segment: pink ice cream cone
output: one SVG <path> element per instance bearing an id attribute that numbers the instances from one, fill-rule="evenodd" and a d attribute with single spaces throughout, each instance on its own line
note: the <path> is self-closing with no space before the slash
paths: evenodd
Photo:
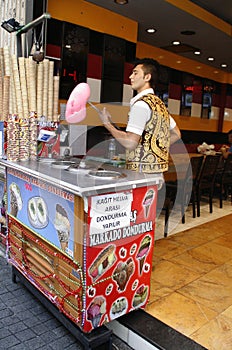
<path id="1" fill-rule="evenodd" d="M 154 190 L 150 189 L 146 194 L 146 195 L 143 202 L 144 209 L 145 213 L 145 217 L 147 218 L 149 214 L 151 204 L 152 204 L 154 197 Z"/>
<path id="2" fill-rule="evenodd" d="M 141 243 L 136 257 L 139 261 L 139 266 L 140 276 L 142 273 L 144 264 L 148 253 L 150 248 L 151 241 L 151 237 L 148 235 L 144 237 Z"/>

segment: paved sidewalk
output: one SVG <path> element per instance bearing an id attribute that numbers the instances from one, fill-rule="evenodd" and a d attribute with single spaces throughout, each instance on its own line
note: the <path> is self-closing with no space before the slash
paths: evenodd
<path id="1" fill-rule="evenodd" d="M 11 279 L 11 265 L 7 264 L 3 251 L 0 248 L 0 349 L 4 350 L 8 349 L 13 350 L 32 350 L 36 349 L 47 350 L 77 350 L 84 348 L 69 331 L 49 312 L 45 308 L 20 282 L 13 283 Z M 118 349 L 123 350 L 132 349 L 120 341 L 117 337 L 113 336 L 113 343 L 117 346 L 113 346 L 113 349 Z"/>

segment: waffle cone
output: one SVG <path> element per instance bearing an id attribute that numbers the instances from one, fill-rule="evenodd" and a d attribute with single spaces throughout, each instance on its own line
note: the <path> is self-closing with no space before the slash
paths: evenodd
<path id="1" fill-rule="evenodd" d="M 150 207 L 150 205 L 146 205 L 148 206 L 145 206 L 145 215 L 147 219 L 149 213 Z"/>
<path id="2" fill-rule="evenodd" d="M 143 256 L 139 261 L 139 262 L 140 276 L 142 274 L 144 262 L 145 262 L 145 257 L 147 256 Z"/>
<path id="3" fill-rule="evenodd" d="M 18 209 L 16 206 L 11 206 L 11 209 L 10 214 L 16 217 L 17 217 Z"/>

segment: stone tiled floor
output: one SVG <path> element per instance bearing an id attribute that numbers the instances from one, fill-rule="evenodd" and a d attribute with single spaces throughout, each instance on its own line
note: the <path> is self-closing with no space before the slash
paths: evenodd
<path id="1" fill-rule="evenodd" d="M 223 209 L 219 209 L 217 201 L 214 201 L 214 214 L 209 214 L 207 204 L 202 206 L 202 213 L 200 218 L 192 219 L 191 210 L 187 210 L 186 224 L 178 223 L 178 213 L 173 214 L 173 229 L 169 234 L 168 238 L 163 238 L 163 217 L 160 216 L 157 223 L 156 238 L 153 257 L 153 269 L 151 281 L 151 291 L 150 302 L 146 308 L 147 312 L 210 350 L 226 350 L 232 349 L 232 235 L 231 231 L 232 219 L 232 206 L 230 201 L 225 202 Z"/>
<path id="2" fill-rule="evenodd" d="M 0 249 L 0 350 L 33 350 L 37 349 L 44 350 L 80 350 L 84 349 L 80 342 L 41 304 L 39 300 L 32 295 L 20 282 L 13 283 L 11 277 L 11 266 L 6 262 L 4 249 Z M 113 344 L 112 348 L 116 350 L 129 350 L 131 348 L 117 337 L 113 335 Z M 101 349 L 106 347 L 100 346 Z M 100 347 L 95 347 L 96 350 Z"/>
<path id="3" fill-rule="evenodd" d="M 163 216 L 158 217 L 156 228 L 156 238 L 153 257 L 153 269 L 151 281 L 151 295 L 146 311 L 158 319 L 210 350 L 227 350 L 232 349 L 232 236 L 231 232 L 232 216 L 232 206 L 230 202 L 225 202 L 223 209 L 218 209 L 218 204 L 215 200 L 213 214 L 209 214 L 208 205 L 203 203 L 200 218 L 192 219 L 190 209 L 186 212 L 186 224 L 181 223 L 177 213 L 173 214 L 168 238 L 163 239 Z M 10 275 L 10 266 L 6 264 L 6 260 L 0 255 L 0 349 L 4 350 L 9 348 L 13 350 L 30 349 L 77 349 L 81 346 L 76 340 L 21 284 L 13 284 Z M 114 340 L 120 350 L 128 347 L 124 344 Z"/>

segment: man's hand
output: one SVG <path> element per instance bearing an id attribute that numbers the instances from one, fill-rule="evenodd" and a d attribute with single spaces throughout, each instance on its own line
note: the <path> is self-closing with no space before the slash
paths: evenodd
<path id="1" fill-rule="evenodd" d="M 224 149 L 224 150 L 228 150 L 229 148 L 229 146 L 227 145 L 222 145 L 221 150 Z"/>
<path id="2" fill-rule="evenodd" d="M 102 111 L 99 114 L 99 116 L 104 126 L 105 125 L 111 124 L 111 116 L 107 110 L 106 111 L 106 107 L 104 107 Z"/>

